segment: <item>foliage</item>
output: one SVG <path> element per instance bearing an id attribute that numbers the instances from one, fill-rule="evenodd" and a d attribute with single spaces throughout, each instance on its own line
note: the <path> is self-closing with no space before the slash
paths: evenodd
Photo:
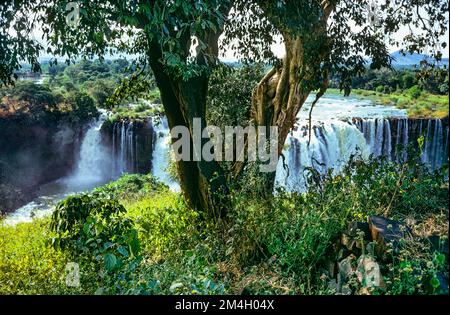
<path id="1" fill-rule="evenodd" d="M 449 73 L 447 68 L 440 68 L 433 72 L 423 72 L 419 69 L 415 67 L 410 68 L 388 69 L 389 68 L 374 69 L 365 69 L 360 75 L 353 78 L 352 81 L 351 88 L 354 89 L 373 90 L 377 92 L 381 92 L 390 91 L 387 93 L 406 91 L 416 85 L 423 91 L 439 95 L 447 95 L 448 87 L 447 89 L 443 86 L 444 82 L 448 81 Z M 339 88 L 338 79 L 335 75 L 332 75 L 330 86 L 332 88 Z"/>
<path id="2" fill-rule="evenodd" d="M 16 85 L 0 89 L 0 97 L 4 97 L 2 101 L 6 106 L 6 113 L 25 117 L 31 122 L 38 122 L 47 125 L 56 124 L 61 121 L 65 121 L 73 123 L 77 123 L 89 120 L 98 116 L 98 112 L 93 99 L 86 93 L 76 90 L 63 94 L 58 90 L 47 84 L 39 84 L 29 81 L 19 81 Z"/>
<path id="3" fill-rule="evenodd" d="M 447 95 L 436 95 L 423 91 L 421 92 L 412 87 L 412 95 L 406 91 L 396 91 L 388 93 L 381 93 L 373 91 L 356 89 L 351 92 L 358 97 L 370 99 L 382 105 L 391 105 L 401 109 L 406 109 L 409 117 L 414 118 L 444 118 L 449 116 L 449 99 Z M 326 93 L 339 93 L 339 91 L 334 89 L 328 89 Z M 418 98 L 413 98 L 413 95 L 416 96 L 419 94 Z"/>
<path id="4" fill-rule="evenodd" d="M 398 255 L 391 254 L 390 258 L 382 271 L 387 275 L 385 279 L 388 293 L 393 295 L 432 294 L 448 294 L 449 290 L 448 285 L 446 288 L 444 278 L 446 273 L 448 273 L 448 259 L 443 252 L 438 249 L 432 250 L 429 243 L 408 238 L 401 241 L 398 249 L 399 253 Z M 391 247 L 390 252 L 394 252 Z"/>
<path id="5" fill-rule="evenodd" d="M 274 196 L 263 199 L 253 190 L 234 192 L 227 220 L 216 222 L 206 221 L 199 212 L 189 209 L 181 196 L 168 190 L 146 175 L 127 175 L 93 193 L 70 197 L 59 205 L 51 224 L 55 228 L 56 217 L 63 219 L 56 235 L 49 229 L 48 221 L 38 220 L 13 227 L 0 226 L 0 252 L 1 258 L 0 291 L 6 293 L 55 293 L 162 294 L 294 294 L 330 294 L 322 277 L 327 260 L 333 257 L 333 245 L 341 232 L 352 221 L 361 221 L 369 215 L 389 213 L 390 217 L 400 220 L 417 220 L 415 234 L 425 239 L 403 240 L 399 251 L 391 251 L 386 261 L 379 260 L 386 287 L 372 294 L 440 294 L 446 291 L 438 287 L 448 272 L 448 259 L 425 242 L 427 233 L 437 233 L 444 239 L 448 229 L 448 182 L 444 181 L 442 173 L 431 173 L 417 162 L 397 164 L 374 158 L 365 162 L 354 157 L 340 175 L 334 175 L 330 172 L 322 176 L 310 169 L 309 178 L 309 191 L 305 193 L 278 191 Z M 82 273 L 81 288 L 66 288 L 62 280 L 49 270 L 61 270 L 74 253 L 93 256 L 93 251 L 98 251 L 104 255 L 113 254 L 117 260 L 127 261 L 122 253 L 133 254 L 126 236 L 137 233 L 141 247 L 140 258 L 125 264 L 118 270 L 104 273 L 97 271 L 112 263 L 112 256 L 101 264 L 94 259 L 78 259 Z M 56 250 L 47 243 L 52 237 L 73 248 L 76 252 Z M 90 247 L 85 244 L 92 237 L 100 240 L 100 244 Z M 120 199 L 120 204 L 114 199 L 106 199 L 108 194 Z"/>
<path id="6" fill-rule="evenodd" d="M 53 106 L 56 105 L 57 101 L 56 97 L 48 87 L 44 85 L 37 85 L 30 81 L 20 81 L 14 86 L 1 92 L 3 94 L 12 96 L 16 100 L 24 100 L 30 102 L 34 104 L 41 104 Z"/>
<path id="7" fill-rule="evenodd" d="M 143 120 L 147 119 L 152 116 L 154 117 L 160 115 L 162 115 L 163 111 L 161 106 L 156 104 L 150 104 L 146 101 L 142 101 L 137 104 L 132 104 L 125 106 L 119 106 L 113 107 L 111 111 L 114 114 L 109 117 L 109 121 L 112 123 L 118 121 L 129 120 L 127 121 Z"/>
<path id="8" fill-rule="evenodd" d="M 263 67 L 260 65 L 244 65 L 240 67 L 231 67 L 223 66 L 214 71 L 209 82 L 209 88 L 210 94 L 207 101 L 207 107 L 208 111 L 206 119 L 210 125 L 219 126 L 223 131 L 224 126 L 247 126 L 250 117 L 251 99 L 253 88 L 263 76 Z"/>
<path id="9" fill-rule="evenodd" d="M 95 189 L 94 188 L 94 192 L 107 195 L 117 199 L 128 199 L 138 197 L 146 196 L 153 193 L 158 192 L 163 192 L 168 190 L 168 188 L 164 183 L 158 182 L 156 178 L 151 174 L 125 174 L 117 180 Z"/>
<path id="10" fill-rule="evenodd" d="M 421 93 L 421 92 L 420 88 L 416 85 L 414 86 L 413 86 L 407 90 L 407 94 L 409 95 L 414 99 L 418 99 L 420 97 Z"/>
<path id="11" fill-rule="evenodd" d="M 83 121 L 98 116 L 98 112 L 93 99 L 85 93 L 79 92 L 78 91 L 69 94 L 67 101 L 71 107 L 71 114 L 75 119 Z"/>
<path id="12" fill-rule="evenodd" d="M 129 261 L 139 257 L 140 245 L 136 229 L 133 226 L 133 221 L 125 216 L 126 209 L 115 200 L 106 195 L 102 195 L 98 193 L 71 196 L 58 204 L 53 212 L 50 226 L 51 230 L 55 232 L 57 236 L 52 239 L 52 243 L 55 248 L 69 251 L 70 255 L 75 258 L 102 262 L 105 269 L 110 272 L 120 269 Z"/>
<path id="13" fill-rule="evenodd" d="M 63 277 L 65 264 L 68 259 L 67 255 L 48 246 L 48 240 L 51 234 L 48 228 L 48 224 L 47 220 L 35 220 L 32 224 L 28 223 L 23 223 L 16 226 L 0 226 L 0 294 L 46 294 L 71 293 L 65 286 Z"/>

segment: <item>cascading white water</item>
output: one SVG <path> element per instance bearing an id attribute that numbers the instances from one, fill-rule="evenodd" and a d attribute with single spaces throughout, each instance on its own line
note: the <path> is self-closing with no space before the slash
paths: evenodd
<path id="1" fill-rule="evenodd" d="M 169 186 L 173 191 L 179 191 L 180 188 L 178 184 L 171 179 L 167 171 L 169 165 L 170 143 L 170 134 L 167 119 L 166 117 L 155 117 L 153 121 L 154 135 L 154 145 L 152 163 L 152 174 L 161 181 Z"/>
<path id="2" fill-rule="evenodd" d="M 84 137 L 81 145 L 79 158 L 74 174 L 63 180 L 70 190 L 80 190 L 89 189 L 110 179 L 110 175 L 108 171 L 110 161 L 107 149 L 102 142 L 101 127 L 107 118 L 106 112 L 101 112 L 100 116 L 96 121 L 92 122 Z"/>
<path id="3" fill-rule="evenodd" d="M 296 130 L 291 132 L 286 141 L 287 147 L 283 153 L 287 167 L 283 167 L 282 158 L 278 164 L 276 174 L 276 184 L 283 186 L 290 190 L 306 190 L 305 171 L 309 166 L 323 173 L 331 167 L 337 174 L 348 161 L 351 155 L 357 154 L 363 158 L 367 158 L 371 154 L 378 157 L 383 156 L 389 161 L 405 161 L 408 157 L 406 148 L 410 141 L 417 142 L 418 133 L 417 126 L 411 124 L 404 110 L 400 110 L 386 106 L 379 106 L 352 98 L 343 101 L 340 97 L 328 96 L 322 98 L 316 106 L 317 115 L 313 115 L 311 141 L 308 146 L 308 103 L 298 116 L 300 122 Z M 443 135 L 448 132 L 448 126 L 444 132 L 441 120 L 421 120 L 419 127 L 427 121 L 427 130 L 422 159 L 432 170 L 440 167 L 444 161 L 448 148 Z M 155 124 L 155 145 L 153 150 L 152 173 L 169 186 L 174 186 L 167 173 L 167 163 L 170 139 L 166 118 L 157 118 L 161 121 Z"/>
<path id="4" fill-rule="evenodd" d="M 112 128 L 112 146 L 111 150 L 112 166 L 112 170 L 111 172 L 113 177 L 117 177 L 125 173 L 139 173 L 138 164 L 138 136 L 135 131 L 135 123 L 132 121 L 120 121 L 115 123 Z"/>
<path id="5" fill-rule="evenodd" d="M 446 160 L 445 158 L 448 154 L 448 139 L 444 138 L 444 134 L 448 135 L 448 126 L 444 132 L 442 120 L 436 119 L 419 120 L 416 125 L 410 124 L 408 118 L 390 118 L 379 117 L 357 119 L 352 124 L 336 119 L 331 119 L 320 121 L 313 121 L 311 142 L 308 146 L 308 127 L 306 123 L 290 134 L 287 140 L 288 147 L 283 153 L 286 159 L 287 170 L 284 166 L 281 159 L 278 165 L 276 179 L 277 185 L 283 186 L 289 190 L 304 191 L 306 188 L 305 171 L 311 167 L 323 173 L 331 167 L 335 173 L 339 172 L 348 161 L 351 155 L 357 154 L 364 159 L 371 154 L 377 157 L 383 156 L 389 161 L 405 161 L 407 157 L 407 147 L 413 139 L 416 143 L 419 136 L 424 135 L 424 142 L 421 159 L 431 170 L 439 169 Z M 393 126 L 396 126 L 396 134 L 393 136 Z M 422 125 L 426 124 L 426 128 Z"/>
<path id="6" fill-rule="evenodd" d="M 34 216 L 41 217 L 51 214 L 57 202 L 65 198 L 69 195 L 77 192 L 89 190 L 110 180 L 109 165 L 110 157 L 107 149 L 102 142 L 101 135 L 101 127 L 107 118 L 107 112 L 101 111 L 100 117 L 91 123 L 82 140 L 78 162 L 73 173 L 67 177 L 44 185 L 39 188 L 38 198 L 18 209 L 6 217 L 4 224 L 11 225 L 23 222 L 30 222 Z"/>
<path id="7" fill-rule="evenodd" d="M 352 154 L 360 154 L 363 158 L 367 158 L 370 152 L 370 147 L 367 143 L 362 132 L 358 130 L 357 126 L 343 121 L 335 120 L 315 122 L 312 128 L 311 140 L 309 144 L 308 128 L 306 123 L 289 135 L 287 141 L 289 147 L 283 151 L 287 168 L 283 167 L 283 162 L 280 160 L 277 167 L 276 176 L 276 185 L 284 187 L 289 190 L 302 191 L 306 190 L 306 172 L 307 168 L 313 168 L 323 173 L 330 168 L 333 168 L 334 174 L 340 172 L 349 159 Z"/>

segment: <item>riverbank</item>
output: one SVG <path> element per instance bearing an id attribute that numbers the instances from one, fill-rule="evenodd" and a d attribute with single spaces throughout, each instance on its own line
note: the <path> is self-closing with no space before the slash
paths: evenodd
<path id="1" fill-rule="evenodd" d="M 351 94 L 349 95 L 362 99 L 367 99 L 371 100 L 376 104 L 394 106 L 400 109 L 406 109 L 409 118 L 445 118 L 449 116 L 449 100 L 448 95 L 438 95 L 430 94 L 429 92 L 411 91 L 394 92 L 385 94 L 385 93 L 370 90 L 358 89 L 352 89 Z M 344 94 L 338 89 L 328 89 L 326 93 L 333 94 Z"/>

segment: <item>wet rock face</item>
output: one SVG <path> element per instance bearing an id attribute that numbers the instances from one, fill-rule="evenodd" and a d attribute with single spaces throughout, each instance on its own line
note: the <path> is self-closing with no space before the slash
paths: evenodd
<path id="1" fill-rule="evenodd" d="M 369 226 L 373 240 L 377 242 L 380 256 L 388 246 L 393 246 L 395 251 L 399 241 L 404 238 L 411 234 L 411 230 L 405 224 L 379 216 L 369 216 Z"/>
<path id="2" fill-rule="evenodd" d="M 84 129 L 82 124 L 76 124 L 65 122 L 36 121 L 22 115 L 16 115 L 0 118 L 0 212 L 7 212 L 11 211 L 30 201 L 35 196 L 35 192 L 40 185 L 57 179 L 68 174 L 73 168 Z"/>
<path id="3" fill-rule="evenodd" d="M 152 168 L 152 156 L 155 140 L 155 134 L 152 122 L 150 118 L 147 119 L 131 121 L 127 120 L 123 120 L 112 122 L 106 122 L 102 127 L 102 141 L 109 149 L 113 165 L 112 174 L 114 177 L 124 172 L 131 173 L 149 173 Z"/>

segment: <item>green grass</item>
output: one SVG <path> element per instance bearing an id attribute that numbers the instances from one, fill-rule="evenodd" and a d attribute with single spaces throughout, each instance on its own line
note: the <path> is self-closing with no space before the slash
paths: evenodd
<path id="1" fill-rule="evenodd" d="M 141 121 L 146 119 L 149 117 L 159 115 L 162 111 L 162 106 L 150 106 L 143 102 L 142 102 L 137 104 L 137 105 L 133 107 L 129 106 L 122 106 L 114 107 L 112 110 L 113 115 L 110 116 L 109 120 L 112 122 L 124 120 L 130 120 L 132 121 L 141 120 Z"/>
<path id="2" fill-rule="evenodd" d="M 388 213 L 389 217 L 400 220 L 413 219 L 419 222 L 415 227 L 423 235 L 433 232 L 445 236 L 448 231 L 448 183 L 438 174 L 430 174 L 415 161 L 401 167 L 374 160 L 367 163 L 355 160 L 350 162 L 346 170 L 339 176 L 324 176 L 308 193 L 300 194 L 280 191 L 276 196 L 268 197 L 233 192 L 227 220 L 216 222 L 204 219 L 201 213 L 188 208 L 182 196 L 157 183 L 151 175 L 128 175 L 95 191 L 116 199 L 126 208 L 126 217 L 132 221 L 141 245 L 140 257 L 129 267 L 103 276 L 95 262 L 79 261 L 82 274 L 80 288 L 68 288 L 64 282 L 64 268 L 70 257 L 66 251 L 53 249 L 50 243 L 52 233 L 49 228 L 49 219 L 42 219 L 14 226 L 0 226 L 0 294 L 69 294 L 73 293 L 140 294 L 332 294 L 327 285 L 327 261 L 336 259 L 333 245 L 350 221 L 365 221 L 368 215 Z M 448 274 L 448 260 L 442 267 L 442 257 L 432 251 L 419 240 L 401 250 L 400 256 L 391 257 L 380 266 L 387 287 L 377 293 L 390 294 L 426 294 L 439 292 L 426 289 L 429 278 L 441 272 Z M 399 173 L 404 179 L 399 183 Z"/>
<path id="3" fill-rule="evenodd" d="M 70 261 L 67 255 L 63 252 L 52 249 L 49 244 L 50 234 L 51 234 L 48 227 L 49 219 L 42 219 L 38 220 L 34 220 L 33 223 L 22 223 L 15 226 L 0 226 L 0 290 L 1 294 L 63 294 L 78 293 L 81 291 L 71 289 L 66 286 L 64 276 L 66 263 Z"/>
<path id="4" fill-rule="evenodd" d="M 392 105 L 401 109 L 406 109 L 409 117 L 412 118 L 443 118 L 448 117 L 449 111 L 449 99 L 447 95 L 435 95 L 422 91 L 416 99 L 407 91 L 395 92 L 388 94 L 369 90 L 353 89 L 351 95 L 362 98 L 367 98 L 373 100 L 375 103 L 383 105 Z M 326 93 L 333 94 L 343 94 L 337 89 L 328 89 Z"/>

